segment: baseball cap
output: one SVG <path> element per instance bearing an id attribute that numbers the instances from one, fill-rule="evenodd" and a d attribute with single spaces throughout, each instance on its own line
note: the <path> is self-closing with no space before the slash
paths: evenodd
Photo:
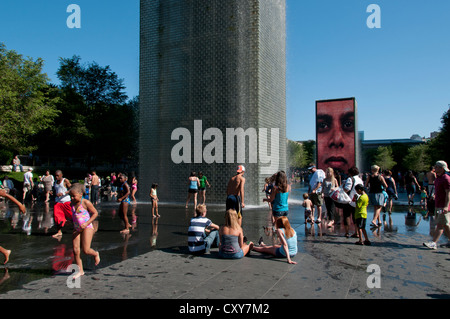
<path id="1" fill-rule="evenodd" d="M 449 172 L 450 171 L 446 162 L 444 161 L 437 161 L 435 165 L 436 166 L 438 166 L 442 168 L 447 172 Z"/>
<path id="2" fill-rule="evenodd" d="M 243 165 L 239 165 L 237 168 L 237 173 L 245 172 L 245 167 Z"/>

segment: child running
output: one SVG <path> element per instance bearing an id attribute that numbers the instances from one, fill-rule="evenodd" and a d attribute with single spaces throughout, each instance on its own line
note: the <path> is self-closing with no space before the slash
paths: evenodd
<path id="1" fill-rule="evenodd" d="M 74 229 L 73 238 L 73 246 L 75 262 L 79 268 L 79 272 L 74 275 L 74 279 L 84 275 L 83 266 L 81 256 L 81 247 L 86 255 L 90 255 L 95 257 L 95 265 L 98 265 L 100 261 L 99 253 L 91 248 L 92 239 L 95 232 L 92 222 L 97 218 L 98 212 L 92 203 L 88 200 L 83 198 L 85 192 L 83 184 L 75 183 L 69 191 L 71 202 Z"/>
<path id="2" fill-rule="evenodd" d="M 150 194 L 152 205 L 152 216 L 155 217 L 160 217 L 159 213 L 158 212 L 158 202 L 159 200 L 157 196 L 157 189 L 158 185 L 157 183 L 153 183 L 151 189 Z M 156 211 L 156 215 L 155 213 Z"/>

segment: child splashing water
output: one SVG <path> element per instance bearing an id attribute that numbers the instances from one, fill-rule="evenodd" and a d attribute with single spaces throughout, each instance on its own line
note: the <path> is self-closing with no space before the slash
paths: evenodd
<path id="1" fill-rule="evenodd" d="M 69 192 L 73 217 L 74 230 L 73 237 L 73 246 L 75 262 L 79 268 L 79 272 L 74 275 L 74 279 L 84 275 L 82 260 L 80 255 L 82 247 L 84 253 L 95 257 L 95 265 L 98 265 L 100 261 L 99 253 L 91 248 L 92 239 L 95 232 L 92 222 L 97 218 L 98 214 L 97 210 L 89 200 L 83 198 L 84 192 L 84 185 L 78 183 L 73 185 Z"/>

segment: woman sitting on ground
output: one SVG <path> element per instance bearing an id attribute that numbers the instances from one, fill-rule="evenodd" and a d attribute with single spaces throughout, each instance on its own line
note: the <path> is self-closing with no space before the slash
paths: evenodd
<path id="1" fill-rule="evenodd" d="M 297 254 L 297 235 L 294 229 L 290 225 L 288 218 L 286 216 L 282 216 L 276 220 L 277 235 L 281 242 L 281 245 L 266 246 L 260 239 L 260 246 L 254 246 L 253 249 L 254 251 L 266 254 L 272 255 L 278 258 L 287 258 L 287 262 L 290 264 L 298 264 L 290 259 Z M 288 254 L 285 254 L 287 250 Z"/>
<path id="2" fill-rule="evenodd" d="M 253 243 L 248 244 L 244 243 L 243 230 L 239 224 L 236 210 L 230 209 L 226 211 L 225 218 L 225 224 L 219 228 L 219 234 L 220 238 L 219 253 L 219 257 L 223 258 L 232 259 L 238 259 L 244 257 L 250 251 L 253 246 Z"/>

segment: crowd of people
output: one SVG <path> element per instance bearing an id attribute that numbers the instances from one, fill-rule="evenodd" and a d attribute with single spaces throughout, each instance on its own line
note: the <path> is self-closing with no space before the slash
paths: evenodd
<path id="1" fill-rule="evenodd" d="M 70 180 L 64 177 L 61 170 L 56 170 L 53 177 L 48 169 L 44 175 L 33 179 L 33 169 L 29 168 L 24 174 L 22 202 L 16 198 L 18 193 L 14 186 L 4 182 L 0 190 L 0 198 L 10 201 L 18 206 L 22 214 L 26 215 L 26 208 L 24 204 L 29 194 L 32 204 L 40 198 L 47 204 L 54 199 L 53 216 L 56 233 L 51 237 L 59 239 L 63 236 L 63 229 L 69 222 L 73 227 L 72 241 L 73 245 L 73 257 L 80 270 L 73 276 L 77 277 L 84 274 L 81 256 L 81 252 L 94 258 L 96 266 L 100 263 L 100 253 L 91 248 L 92 239 L 97 229 L 93 224 L 99 215 L 96 206 L 100 203 L 100 193 L 102 184 L 108 187 L 109 191 L 108 198 L 119 202 L 119 215 L 125 228 L 119 232 L 128 235 L 132 224 L 136 224 L 136 216 L 132 213 L 131 225 L 128 219 L 128 206 L 136 203 L 137 179 L 134 175 L 131 179 L 131 185 L 128 184 L 128 176 L 124 173 L 112 174 L 104 179 L 100 178 L 95 171 L 87 175 L 83 182 Z M 0 246 L 0 251 L 5 257 L 4 265 L 8 262 L 12 251 Z M 41 195 L 32 191 L 37 188 L 42 189 Z"/>
<path id="2" fill-rule="evenodd" d="M 437 161 L 435 165 L 430 168 L 429 172 L 420 174 L 420 182 L 410 170 L 403 177 L 399 174 L 397 182 L 393 177 L 391 170 L 385 170 L 381 173 L 380 167 L 376 165 L 371 166 L 370 173 L 361 174 L 356 166 L 349 168 L 347 177 L 343 179 L 332 168 L 328 167 L 325 172 L 311 164 L 308 169 L 312 175 L 309 180 L 309 191 L 303 195 L 304 199 L 303 203 L 306 221 L 320 223 L 322 218 L 328 219 L 327 226 L 331 227 L 342 217 L 346 237 L 358 238 L 357 245 L 370 245 L 366 230 L 367 208 L 369 204 L 374 207 L 373 217 L 369 224 L 372 230 L 379 228 L 382 224 L 380 216 L 382 211 L 392 214 L 393 200 L 398 200 L 398 194 L 402 188 L 406 192 L 410 209 L 414 204 L 414 196 L 420 190 L 420 206 L 428 213 L 437 217 L 437 227 L 433 241 L 423 244 L 428 248 L 437 249 L 437 241 L 445 230 L 450 239 L 450 215 L 448 211 L 450 200 L 450 173 L 446 161 Z M 353 223 L 356 232 L 350 235 L 350 227 Z M 322 207 L 326 207 L 327 213 L 325 217 L 322 213 Z"/>
<path id="3" fill-rule="evenodd" d="M 319 223 L 331 227 L 340 222 L 341 216 L 346 237 L 358 238 L 357 245 L 371 245 L 366 229 L 367 211 L 369 204 L 373 206 L 374 212 L 370 227 L 377 228 L 381 226 L 380 213 L 382 209 L 392 213 L 392 200 L 398 198 L 399 188 L 404 187 L 408 195 L 409 205 L 413 205 L 417 186 L 421 191 L 421 205 L 425 205 L 437 213 L 437 228 L 433 240 L 423 244 L 428 248 L 437 249 L 437 242 L 445 230 L 450 236 L 450 173 L 446 162 L 438 161 L 428 173 L 419 181 L 411 174 L 405 175 L 403 186 L 399 186 L 388 169 L 380 173 L 380 167 L 373 165 L 369 174 L 361 174 L 357 167 L 351 167 L 343 180 L 330 166 L 324 171 L 311 164 L 308 168 L 309 189 L 303 196 L 304 215 L 306 224 Z M 209 252 L 212 247 L 217 246 L 219 258 L 240 259 L 253 251 L 279 258 L 285 258 L 288 263 L 295 264 L 293 258 L 297 253 L 297 233 L 290 224 L 288 202 L 291 186 L 285 171 L 279 171 L 266 179 L 262 201 L 268 204 L 271 222 L 268 230 L 274 240 L 274 245 L 266 245 L 262 237 L 257 241 L 249 241 L 244 234 L 242 226 L 245 204 L 245 166 L 239 165 L 234 176 L 230 178 L 226 189 L 225 216 L 220 226 L 207 218 L 206 195 L 206 187 L 212 187 L 202 172 L 191 172 L 187 182 L 188 186 L 187 208 L 192 197 L 194 201 L 195 215 L 190 221 L 188 229 L 188 250 L 195 255 L 201 255 Z M 95 171 L 87 175 L 84 181 L 72 183 L 62 175 L 61 170 L 57 170 L 54 177 L 48 171 L 38 179 L 42 185 L 44 202 L 49 202 L 54 197 L 54 219 L 57 230 L 55 238 L 62 236 L 62 230 L 69 220 L 73 225 L 73 237 L 74 259 L 80 269 L 79 275 L 83 274 L 81 251 L 93 257 L 96 265 L 100 262 L 99 252 L 91 249 L 91 242 L 96 230 L 93 224 L 98 215 L 96 207 L 100 201 L 99 193 L 102 185 L 107 184 L 110 189 L 110 198 L 119 202 L 119 215 L 123 223 L 122 234 L 128 234 L 133 223 L 136 223 L 136 216 L 132 217 L 131 224 L 128 218 L 128 206 L 136 202 L 137 178 L 132 176 L 131 182 L 125 173 L 112 174 L 105 179 L 100 178 Z M 153 183 L 149 193 L 151 203 L 152 217 L 159 218 L 157 189 L 159 184 Z M 23 201 L 34 186 L 31 168 L 24 174 Z M 19 206 L 22 213 L 26 211 L 25 206 L 9 193 L 15 187 L 8 187 L 10 191 L 0 190 L 0 196 L 10 200 Z M 5 257 L 5 264 L 9 259 L 11 251 L 0 246 L 0 251 Z"/>
<path id="4" fill-rule="evenodd" d="M 215 244 L 219 249 L 219 258 L 230 259 L 240 259 L 247 255 L 250 251 L 254 251 L 280 258 L 286 258 L 288 263 L 297 264 L 292 259 L 297 253 L 297 235 L 295 230 L 291 227 L 288 217 L 289 210 L 288 197 L 291 190 L 285 171 L 279 171 L 270 178 L 266 180 L 266 184 L 263 190 L 266 194 L 262 201 L 268 202 L 272 224 L 271 230 L 278 243 L 271 245 L 266 245 L 261 237 L 257 244 L 247 240 L 242 228 L 243 214 L 243 208 L 245 208 L 245 179 L 244 175 L 245 169 L 244 165 L 239 165 L 234 176 L 230 177 L 227 187 L 226 207 L 223 224 L 219 226 L 206 217 L 207 211 L 206 205 L 202 203 L 196 206 L 195 215 L 190 221 L 188 232 L 188 243 L 189 251 L 195 255 L 201 255 L 207 253 Z M 194 188 L 190 186 L 195 181 L 199 186 L 200 182 L 195 177 L 194 171 L 189 178 L 189 190 Z"/>
<path id="5" fill-rule="evenodd" d="M 445 161 L 438 161 L 419 183 L 412 173 L 408 172 L 400 183 L 396 182 L 390 170 L 381 171 L 380 166 L 372 165 L 370 173 L 362 174 L 357 167 L 350 167 L 345 178 L 341 178 L 330 166 L 324 171 L 311 164 L 308 168 L 309 189 L 303 196 L 304 217 L 306 223 L 321 223 L 326 220 L 325 226 L 330 227 L 340 223 L 341 215 L 346 238 L 357 238 L 356 245 L 371 245 L 366 229 L 369 203 L 373 207 L 374 211 L 370 226 L 372 230 L 381 227 L 381 211 L 392 213 L 393 200 L 398 198 L 399 189 L 403 186 L 408 196 L 408 205 L 414 205 L 413 195 L 416 191 L 416 187 L 421 190 L 421 205 L 437 215 L 437 228 L 432 241 L 423 245 L 435 250 L 439 239 L 445 230 L 450 239 L 450 215 L 448 211 L 450 203 L 450 172 Z M 204 204 L 196 206 L 195 217 L 190 220 L 188 245 L 191 252 L 196 255 L 207 253 L 213 245 L 219 246 L 219 258 L 242 258 L 252 250 L 279 258 L 286 258 L 288 263 L 296 263 L 291 259 L 297 254 L 297 234 L 290 225 L 288 216 L 289 210 L 288 199 L 291 189 L 285 171 L 280 171 L 265 180 L 263 201 L 268 203 L 272 223 L 271 232 L 276 243 L 270 246 L 265 245 L 261 236 L 257 244 L 247 240 L 242 231 L 243 202 L 245 178 L 243 176 L 245 168 L 239 165 L 236 175 L 230 179 L 227 189 L 227 199 L 224 225 L 219 226 L 206 217 L 207 208 Z M 194 172 L 188 181 L 196 181 Z"/>
<path id="6" fill-rule="evenodd" d="M 56 181 L 55 176 L 51 174 L 50 170 L 46 170 L 44 174 L 39 176 L 35 176 L 33 168 L 29 167 L 24 173 L 22 187 L 17 188 L 13 181 L 6 174 L 3 178 L 3 181 L 0 180 L 0 189 L 4 189 L 7 193 L 15 197 L 21 197 L 23 204 L 27 198 L 33 201 L 38 201 L 49 202 L 56 199 Z M 85 198 L 89 199 L 96 205 L 103 201 L 113 201 L 117 199 L 117 186 L 119 173 L 112 172 L 110 175 L 101 177 L 97 175 L 95 170 L 85 176 L 84 181 L 79 183 L 84 183 L 86 193 Z M 138 181 L 136 176 L 131 176 L 129 183 L 131 188 L 130 199 L 132 203 L 136 203 L 136 196 Z M 72 183 L 77 182 L 77 180 L 71 179 Z"/>

